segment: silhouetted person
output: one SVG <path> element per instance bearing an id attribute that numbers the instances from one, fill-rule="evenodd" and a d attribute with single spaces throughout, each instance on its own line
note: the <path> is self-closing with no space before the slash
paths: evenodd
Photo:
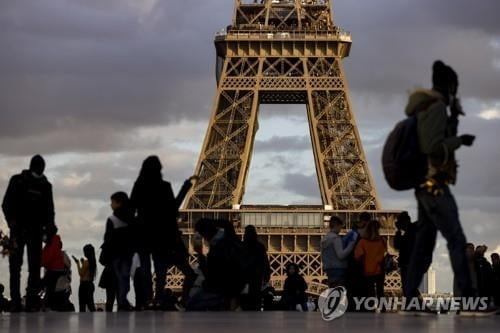
<path id="1" fill-rule="evenodd" d="M 414 191 L 418 204 L 418 218 L 419 224 L 414 248 L 408 268 L 408 277 L 404 292 L 406 297 L 416 297 L 418 293 L 418 287 L 432 262 L 432 256 L 436 241 L 437 231 L 440 231 L 447 242 L 452 268 L 463 296 L 474 296 L 465 252 L 466 246 L 466 239 L 458 217 L 458 208 L 449 186 L 455 184 L 457 173 L 457 165 L 454 152 L 462 146 L 471 146 L 476 138 L 471 135 L 457 136 L 458 120 L 459 115 L 463 114 L 457 94 L 459 84 L 456 72 L 450 67 L 440 61 L 436 61 L 433 66 L 433 90 L 419 90 L 410 96 L 406 112 L 408 116 L 416 115 L 418 139 L 420 151 L 427 156 L 428 162 L 427 181 Z M 450 114 L 447 113 L 450 106 Z"/>
<path id="2" fill-rule="evenodd" d="M 364 296 L 364 290 L 365 284 L 362 264 L 354 258 L 354 251 L 352 251 L 347 259 L 346 284 L 349 300 L 349 310 L 353 310 L 355 303 L 352 297 L 357 297 Z M 356 245 L 366 233 L 366 227 L 371 220 L 371 215 L 367 212 L 363 212 L 359 214 L 357 221 L 355 221 L 352 229 L 342 238 L 344 247 L 354 238 Z"/>
<path id="3" fill-rule="evenodd" d="M 466 243 L 466 254 L 467 262 L 471 280 L 471 285 L 473 290 L 478 290 L 478 283 L 476 270 L 475 251 L 475 246 L 471 243 Z M 459 288 L 457 279 L 454 276 L 453 281 L 453 292 L 455 297 L 462 297 L 462 290 Z"/>
<path id="4" fill-rule="evenodd" d="M 494 253 L 492 254 L 491 255 L 491 260 L 494 279 L 494 300 L 496 307 L 500 306 L 500 256 L 498 253 Z"/>
<path id="5" fill-rule="evenodd" d="M 45 242 L 46 244 L 42 251 L 42 257 L 41 264 L 45 271 L 43 282 L 46 292 L 45 301 L 45 305 L 52 310 L 59 311 L 62 305 L 57 301 L 61 301 L 56 297 L 56 285 L 59 278 L 65 275 L 66 268 L 64 254 L 62 249 L 63 245 L 60 237 L 57 233 L 57 229 L 52 232 L 53 236 Z"/>
<path id="6" fill-rule="evenodd" d="M 245 268 L 247 261 L 241 241 L 232 236 L 227 236 L 225 230 L 217 225 L 223 225 L 219 221 L 208 219 L 200 219 L 195 226 L 195 230 L 209 245 L 209 249 L 207 255 L 205 256 L 200 242 L 196 243 L 194 250 L 198 254 L 199 266 L 205 278 L 200 289 L 188 300 L 187 309 L 192 311 L 215 310 L 227 310 L 234 309 L 248 278 Z"/>
<path id="7" fill-rule="evenodd" d="M 416 237 L 417 231 L 417 223 L 412 223 L 410 217 L 407 212 L 402 212 L 398 217 L 396 222 L 396 226 L 397 230 L 394 240 L 394 248 L 399 251 L 399 256 L 398 263 L 400 270 L 402 285 L 404 286 L 407 282 L 407 278 L 408 267 L 413 249 L 415 244 Z"/>
<path id="8" fill-rule="evenodd" d="M 31 160 L 29 169 L 11 178 L 3 202 L 2 207 L 10 232 L 10 237 L 12 244 L 9 259 L 10 281 L 10 290 L 13 311 L 21 311 L 20 279 L 25 245 L 27 249 L 28 261 L 28 278 L 26 304 L 26 311 L 38 311 L 40 307 L 40 300 L 38 295 L 40 291 L 40 275 L 42 243 L 43 234 L 54 225 L 54 208 L 52 190 L 52 186 L 44 175 L 45 161 L 40 155 L 36 155 Z"/>
<path id="9" fill-rule="evenodd" d="M 105 312 L 113 312 L 113 309 L 116 298 L 116 292 L 117 284 L 115 275 L 111 264 L 106 264 L 102 272 L 98 285 L 100 288 L 105 289 L 106 296 L 105 307 Z"/>
<path id="10" fill-rule="evenodd" d="M 0 313 L 5 312 L 6 312 L 9 310 L 9 306 L 10 302 L 9 301 L 4 295 L 5 288 L 3 284 L 0 284 Z"/>
<path id="11" fill-rule="evenodd" d="M 134 185 L 131 196 L 133 207 L 137 209 L 137 215 L 139 228 L 138 232 L 141 239 L 139 250 L 144 287 L 141 296 L 147 304 L 152 303 L 153 297 L 151 271 L 151 255 L 153 260 L 156 278 L 155 289 L 155 304 L 161 306 L 166 280 L 167 269 L 172 266 L 176 266 L 184 274 L 183 297 L 186 298 L 196 276 L 188 261 L 188 252 L 181 238 L 181 234 L 177 224 L 177 217 L 180 206 L 193 183 L 198 179 L 194 176 L 185 182 L 179 193 L 176 197 L 169 182 L 162 179 L 162 164 L 157 156 L 150 156 L 144 161 L 138 178 Z"/>
<path id="12" fill-rule="evenodd" d="M 94 281 L 97 271 L 95 251 L 93 245 L 88 244 L 83 247 L 84 257 L 79 260 L 73 256 L 73 260 L 74 260 L 77 266 L 78 271 L 80 278 L 80 282 L 78 294 L 79 300 L 79 312 L 86 312 L 87 310 L 90 312 L 95 312 L 94 293 L 95 290 Z"/>
<path id="13" fill-rule="evenodd" d="M 306 292 L 307 288 L 307 284 L 305 280 L 301 274 L 300 274 L 298 265 L 294 263 L 290 263 L 286 267 L 287 278 L 285 279 L 283 291 L 282 302 L 285 310 L 292 310 L 307 311 L 307 297 Z"/>
<path id="14" fill-rule="evenodd" d="M 494 285 L 495 281 L 492 266 L 485 257 L 485 254 L 488 248 L 484 245 L 476 246 L 475 253 L 475 266 L 477 278 L 478 289 L 478 295 L 481 297 L 487 297 L 491 298 L 494 294 Z"/>
<path id="15" fill-rule="evenodd" d="M 133 255 L 137 248 L 137 241 L 135 238 L 135 225 L 134 210 L 126 193 L 122 192 L 116 192 L 110 197 L 113 214 L 107 219 L 106 228 L 100 261 L 105 264 L 106 269 L 110 270 L 101 279 L 107 290 L 107 311 L 111 312 L 113 307 L 114 297 L 113 291 L 115 291 L 118 305 L 118 311 L 130 311 L 132 308 L 127 298 L 128 293 L 130 289 L 130 283 Z"/>
<path id="16" fill-rule="evenodd" d="M 349 242 L 344 246 L 340 233 L 345 224 L 338 216 L 332 216 L 329 222 L 330 232 L 325 235 L 321 242 L 321 257 L 324 271 L 325 271 L 328 278 L 328 283 L 331 288 L 339 286 L 346 286 L 347 267 L 348 263 L 348 257 L 353 251 L 357 241 L 359 234 L 355 232 Z"/>
<path id="17" fill-rule="evenodd" d="M 365 288 L 364 289 L 365 294 L 364 296 L 380 298 L 384 296 L 384 282 L 385 278 L 384 265 L 384 258 L 387 251 L 387 246 L 384 240 L 379 234 L 380 224 L 378 221 L 372 220 L 367 224 L 365 233 L 356 246 L 354 252 L 355 259 L 362 263 Z"/>
<path id="18" fill-rule="evenodd" d="M 247 225 L 245 229 L 243 240 L 244 247 L 248 260 L 247 264 L 250 268 L 248 277 L 249 283 L 248 293 L 245 297 L 245 301 L 242 305 L 244 310 L 260 310 L 262 303 L 262 291 L 264 286 L 269 282 L 271 273 L 267 252 L 265 247 L 258 239 L 258 235 L 256 229 L 253 225 Z"/>

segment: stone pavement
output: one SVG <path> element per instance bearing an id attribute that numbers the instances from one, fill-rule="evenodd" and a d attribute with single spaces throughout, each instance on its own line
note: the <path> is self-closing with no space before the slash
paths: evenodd
<path id="1" fill-rule="evenodd" d="M 11 332 L 33 333 L 37 332 L 56 333 L 104 332 L 108 333 L 137 332 L 166 332 L 170 333 L 183 332 L 210 333 L 285 332 L 289 333 L 298 332 L 310 332 L 314 333 L 346 331 L 353 332 L 441 332 L 500 332 L 500 316 L 493 316 L 485 318 L 465 318 L 454 315 L 441 315 L 437 317 L 410 317 L 392 314 L 349 313 L 338 319 L 328 322 L 323 321 L 319 313 L 281 312 L 202 312 L 182 313 L 176 312 L 166 313 L 162 312 L 116 313 L 109 314 L 103 313 L 53 313 L 15 314 L 0 314 L 0 333 Z"/>

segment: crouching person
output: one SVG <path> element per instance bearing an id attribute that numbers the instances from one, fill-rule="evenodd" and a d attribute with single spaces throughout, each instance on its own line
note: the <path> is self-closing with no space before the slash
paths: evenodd
<path id="1" fill-rule="evenodd" d="M 284 310 L 289 311 L 295 310 L 300 311 L 307 311 L 307 297 L 306 292 L 307 288 L 307 284 L 305 280 L 299 271 L 299 266 L 294 263 L 289 263 L 286 267 L 287 277 L 285 280 L 283 291 L 283 295 L 281 300 Z"/>
<path id="2" fill-rule="evenodd" d="M 60 237 L 57 233 L 57 227 L 53 226 L 48 233 L 47 242 L 42 251 L 41 264 L 45 270 L 45 274 L 43 279 L 43 283 L 45 290 L 45 307 L 54 311 L 74 311 L 74 306 L 69 300 L 71 293 L 71 263 L 69 258 L 63 249 L 63 244 Z"/>
<path id="3" fill-rule="evenodd" d="M 195 244 L 195 251 L 198 255 L 199 267 L 205 278 L 196 292 L 192 294 L 190 299 L 187 304 L 187 310 L 194 311 L 221 310 L 230 310 L 235 308 L 242 291 L 246 285 L 245 274 L 245 257 L 242 244 L 236 237 L 230 237 L 223 228 L 217 227 L 218 221 L 207 219 L 200 219 L 195 226 L 195 230 L 209 245 L 209 249 L 206 257 L 203 253 L 201 241 Z"/>

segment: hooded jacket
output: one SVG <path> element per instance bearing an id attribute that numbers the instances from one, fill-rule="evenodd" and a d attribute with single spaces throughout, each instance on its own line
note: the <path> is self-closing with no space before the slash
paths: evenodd
<path id="1" fill-rule="evenodd" d="M 439 92 L 432 90 L 418 90 L 411 94 L 405 112 L 407 116 L 417 115 L 417 129 L 419 145 L 421 152 L 428 156 L 428 178 L 432 178 L 440 183 L 449 184 L 456 184 L 457 165 L 454 153 L 461 145 L 461 139 L 456 136 L 458 121 L 456 118 L 449 117 L 447 111 L 447 106 L 444 101 L 444 97 Z"/>
<path id="2" fill-rule="evenodd" d="M 43 247 L 41 262 L 41 266 L 45 268 L 49 271 L 63 271 L 65 268 L 64 254 L 62 250 L 62 244 L 61 239 L 59 235 L 54 235 L 44 248 Z"/>
<path id="3" fill-rule="evenodd" d="M 45 176 L 36 176 L 30 170 L 25 170 L 20 174 L 16 175 L 11 178 L 3 201 L 2 208 L 7 222 L 10 229 L 41 232 L 40 231 L 54 225 L 54 219 L 55 217 L 52 191 L 52 186 Z"/>

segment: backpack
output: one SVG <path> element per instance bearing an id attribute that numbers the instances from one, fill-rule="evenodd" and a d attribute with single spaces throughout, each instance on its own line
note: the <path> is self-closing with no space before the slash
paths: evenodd
<path id="1" fill-rule="evenodd" d="M 382 156 L 382 165 L 385 178 L 390 187 L 395 190 L 401 191 L 413 189 L 423 182 L 427 173 L 427 156 L 420 152 L 418 140 L 417 125 L 417 116 L 413 115 L 399 122 L 389 135 L 384 145 Z"/>

